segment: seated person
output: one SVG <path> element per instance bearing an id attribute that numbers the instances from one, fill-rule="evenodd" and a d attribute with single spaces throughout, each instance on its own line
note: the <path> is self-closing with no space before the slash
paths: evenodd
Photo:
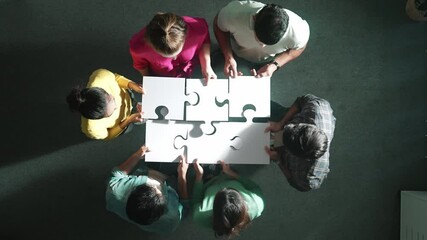
<path id="1" fill-rule="evenodd" d="M 174 77 L 190 77 L 194 69 L 200 62 L 202 75 L 206 80 L 215 79 L 216 76 L 211 66 L 210 51 L 210 40 L 208 24 L 203 18 L 198 18 L 185 16 L 181 17 L 173 13 L 158 13 L 153 18 L 149 24 L 131 38 L 130 43 L 130 51 L 133 61 L 133 67 L 143 75 Z"/>
<path id="2" fill-rule="evenodd" d="M 116 214 L 125 220 L 136 225 L 140 228 L 145 231 L 165 234 L 173 232 L 178 226 L 181 220 L 183 212 L 183 205 L 180 203 L 188 201 L 188 196 L 186 182 L 186 174 L 188 166 L 183 156 L 180 156 L 180 162 L 178 166 L 178 193 L 172 188 L 166 184 L 165 180 L 167 176 L 155 170 L 149 170 L 137 169 L 134 174 L 130 174 L 148 150 L 146 146 L 142 146 L 131 156 L 119 166 L 113 169 L 112 176 L 109 180 L 106 193 L 106 209 Z"/>
<path id="3" fill-rule="evenodd" d="M 308 191 L 312 189 L 318 189 L 329 172 L 329 147 L 333 137 L 336 119 L 333 115 L 333 111 L 328 101 L 310 94 L 299 96 L 280 122 L 272 122 L 266 131 L 271 131 L 275 137 L 275 146 L 271 149 L 266 146 L 266 151 L 270 156 L 279 166 L 291 186 L 300 191 Z"/>
<path id="4" fill-rule="evenodd" d="M 255 1 L 231 1 L 217 13 L 214 19 L 214 33 L 223 54 L 225 62 L 224 68 L 224 72 L 226 76 L 234 77 L 243 74 L 237 70 L 237 64 L 235 59 L 233 53 L 246 60 L 261 66 L 259 69 L 252 69 L 252 74 L 258 77 L 272 76 L 274 72 L 286 64 L 300 56 L 304 50 L 309 39 L 310 32 L 308 23 L 295 13 L 276 4 L 266 4 Z"/>
<path id="5" fill-rule="evenodd" d="M 222 169 L 223 174 L 213 177 L 204 184 L 203 177 L 203 169 L 196 159 L 193 165 L 196 173 L 196 177 L 193 190 L 192 198 L 193 220 L 198 223 L 206 227 L 213 228 L 216 237 L 222 236 L 227 237 L 231 237 L 237 235 L 242 230 L 254 219 L 260 216 L 264 208 L 264 204 L 263 193 L 257 184 L 246 178 L 241 177 L 229 167 L 229 165 L 221 161 Z"/>
<path id="6" fill-rule="evenodd" d="M 131 123 L 140 123 L 144 120 L 141 111 L 141 106 L 135 107 L 138 103 L 131 97 L 132 91 L 143 93 L 142 87 L 134 82 L 120 75 L 111 72 L 105 69 L 98 69 L 92 73 L 86 88 L 77 86 L 68 94 L 67 99 L 70 110 L 77 111 L 81 114 L 81 126 L 82 132 L 86 134 L 89 138 L 96 139 L 112 139 L 127 131 L 131 130 Z"/>

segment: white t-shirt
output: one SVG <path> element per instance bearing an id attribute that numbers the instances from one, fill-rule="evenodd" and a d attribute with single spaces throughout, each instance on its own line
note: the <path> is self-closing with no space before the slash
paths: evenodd
<path id="1" fill-rule="evenodd" d="M 231 42 L 231 46 L 235 54 L 240 57 L 252 62 L 263 62 L 270 61 L 276 55 L 290 49 L 299 49 L 303 47 L 307 44 L 309 38 L 310 32 L 308 23 L 296 14 L 289 10 L 285 9 L 285 10 L 289 17 L 288 27 L 284 35 L 280 41 L 273 45 L 262 46 L 255 38 L 254 25 L 254 21 L 253 17 L 266 5 L 262 3 L 253 1 L 232 1 L 219 12 L 217 20 L 217 25 L 219 29 L 225 32 L 229 32 L 232 36 Z"/>

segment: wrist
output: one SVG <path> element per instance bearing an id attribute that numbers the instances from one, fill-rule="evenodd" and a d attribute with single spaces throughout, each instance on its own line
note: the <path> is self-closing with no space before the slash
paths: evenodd
<path id="1" fill-rule="evenodd" d="M 275 71 L 276 71 L 281 67 L 279 63 L 275 60 L 273 60 L 270 64 L 270 65 L 274 65 L 276 67 Z"/>

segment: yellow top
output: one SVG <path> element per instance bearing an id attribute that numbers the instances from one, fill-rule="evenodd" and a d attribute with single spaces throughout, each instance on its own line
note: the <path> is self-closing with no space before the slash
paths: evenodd
<path id="1" fill-rule="evenodd" d="M 111 116 L 100 119 L 88 119 L 84 117 L 81 117 L 81 124 L 82 132 L 86 134 L 89 138 L 96 139 L 111 139 L 117 137 L 124 129 L 120 128 L 119 124 L 127 118 L 131 114 L 132 108 L 132 104 L 130 95 L 127 89 L 129 89 L 128 84 L 132 81 L 118 74 L 115 74 L 105 69 L 98 69 L 91 74 L 86 88 L 98 87 L 103 89 L 114 97 L 117 107 Z"/>

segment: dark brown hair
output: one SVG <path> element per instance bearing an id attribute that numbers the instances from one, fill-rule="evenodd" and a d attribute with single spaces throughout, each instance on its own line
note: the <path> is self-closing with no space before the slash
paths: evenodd
<path id="1" fill-rule="evenodd" d="M 215 233 L 215 237 L 225 236 L 229 238 L 236 235 L 250 223 L 250 219 L 247 208 L 246 204 L 242 196 L 237 190 L 230 188 L 224 188 L 216 194 L 214 201 L 213 208 L 213 226 Z"/>

